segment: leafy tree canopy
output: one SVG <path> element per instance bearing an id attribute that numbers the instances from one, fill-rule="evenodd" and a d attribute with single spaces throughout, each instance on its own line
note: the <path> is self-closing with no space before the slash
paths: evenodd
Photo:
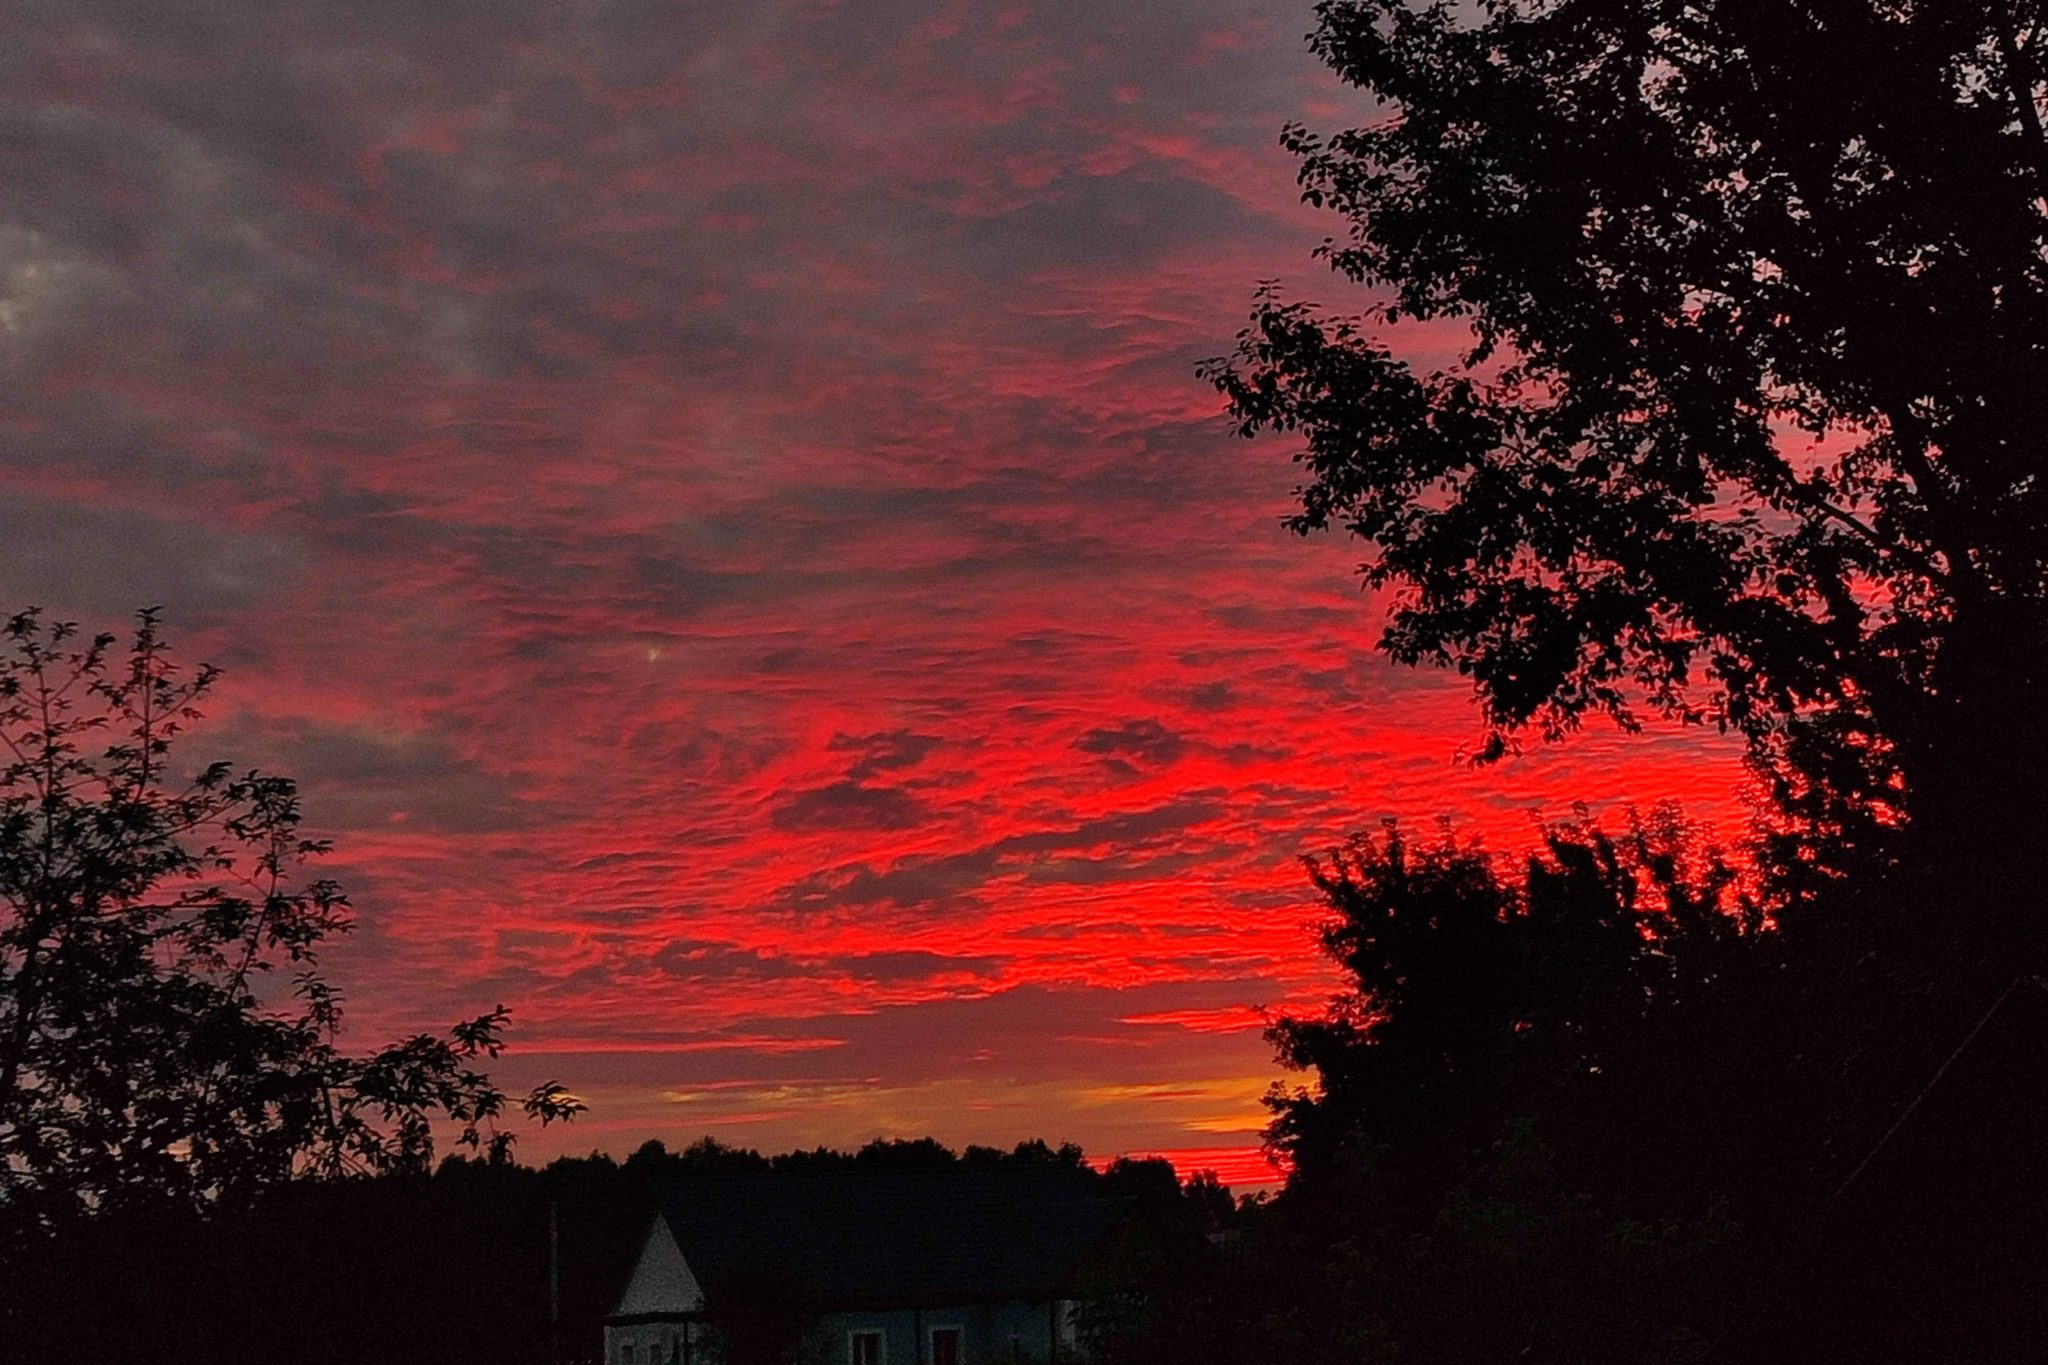
<path id="1" fill-rule="evenodd" d="M 1373 122 L 1327 135 L 1289 127 L 1306 199 L 1349 221 L 1322 252 L 1334 269 L 1374 291 L 1360 314 L 1333 320 L 1267 286 L 1233 357 L 1205 366 L 1243 432 L 1291 431 L 1303 442 L 1298 532 L 1342 526 L 1370 543 L 1365 580 L 1390 592 L 1384 649 L 1397 660 L 1453 665 L 1473 677 L 1496 753 L 1527 727 L 1554 736 L 1601 712 L 1632 726 L 1646 709 L 1740 730 L 1775 777 L 1777 799 L 1839 846 L 1910 817 L 1942 849 L 1973 834 L 2018 868 L 2040 848 L 2023 799 L 2048 749 L 2040 699 L 2048 629 L 2048 482 L 2039 477 L 2038 435 L 2048 414 L 2048 141 L 2043 134 L 2043 15 L 2033 0 L 1487 0 L 1472 6 L 1392 0 L 1324 0 L 1311 46 L 1379 105 Z M 1390 328 L 1411 322 L 1466 339 L 1458 362 L 1425 373 L 1395 354 Z"/>
<path id="2" fill-rule="evenodd" d="M 1443 831 L 1435 842 L 1416 842 L 1391 823 L 1380 839 L 1362 835 L 1309 868 L 1330 912 L 1321 930 L 1321 947 L 1341 972 L 1344 987 L 1318 1015 L 1280 1017 L 1268 1032 L 1284 1064 L 1315 1073 L 1315 1087 L 1276 1093 L 1271 1138 L 1312 1181 L 1353 1151 L 1375 1149 L 1441 1182 L 1496 1139 L 1505 1118 L 1643 1105 L 1642 1083 L 1679 1054 L 1702 1066 L 1701 1038 L 1725 1039 L 1738 993 L 1754 986 L 1776 940 L 1716 852 L 1697 843 L 1668 807 L 1616 839 L 1584 824 L 1555 827 L 1516 877 L 1503 877 L 1491 856 Z M 1612 1134 L 1594 1139 L 1603 1153 L 1616 1142 Z"/>
<path id="3" fill-rule="evenodd" d="M 1583 822 L 1550 829 L 1542 849 L 1514 870 L 1450 833 L 1418 840 L 1391 825 L 1310 865 L 1327 908 L 1321 944 L 1341 973 L 1342 988 L 1320 1013 L 1281 1017 L 1268 1032 L 1284 1063 L 1312 1074 L 1315 1085 L 1275 1090 L 1269 1140 L 1292 1158 L 1294 1170 L 1268 1229 L 1267 1313 L 1290 1325 L 1272 1359 L 1685 1359 L 1680 1342 L 1712 1328 L 1747 1287 L 1740 1260 L 1759 1246 L 1755 1217 L 1776 1219 L 1809 1163 L 1811 1116 L 1784 1063 L 1780 940 L 1741 893 L 1731 870 L 1666 808 L 1613 837 Z"/>
<path id="4" fill-rule="evenodd" d="M 291 1176 L 425 1168 L 432 1156 L 436 1121 L 449 1125 L 458 1146 L 503 1157 L 513 1136 L 497 1125 L 510 1103 L 479 1066 L 500 1051 L 505 1008 L 359 1056 L 338 1047 L 339 997 L 319 973 L 319 949 L 351 925 L 348 901 L 334 882 L 305 874 L 327 844 L 302 837 L 296 787 L 287 777 L 215 763 L 191 775 L 172 756 L 217 676 L 211 668 L 184 675 L 172 661 L 153 612 L 144 612 L 124 654 L 110 634 L 88 639 L 29 610 L 0 627 L 0 1230 L 21 1234 L 139 1205 L 221 1206 Z M 524 1097 L 524 1112 L 544 1122 L 569 1116 L 582 1105 L 552 1083 Z"/>

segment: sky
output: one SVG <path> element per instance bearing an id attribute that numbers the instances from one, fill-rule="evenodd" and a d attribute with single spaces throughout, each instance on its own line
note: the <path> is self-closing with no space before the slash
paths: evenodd
<path id="1" fill-rule="evenodd" d="M 1341 225 L 1298 204 L 1281 125 L 1351 126 L 1372 113 L 1306 53 L 1309 5 L 1203 0 L 1127 4 L 926 2 L 13 0 L 0 50 L 0 601 L 102 625 L 156 603 L 183 657 L 227 669 L 189 762 L 220 756 L 296 776 L 360 924 L 327 958 L 360 1045 L 506 1003 L 514 1013 L 506 1083 L 561 1079 L 591 1105 L 584 1119 L 522 1140 L 528 1159 L 706 1135 L 767 1150 L 930 1134 L 954 1144 L 1077 1140 L 1095 1156 L 1156 1152 L 1257 1182 L 1261 1095 L 1276 1080 L 1264 1012 L 1312 1008 L 1334 985 L 1312 947 L 1318 911 L 1299 860 L 1389 816 L 1424 828 L 1444 815 L 1504 853 L 1529 846 L 1541 820 L 1668 799 L 1723 830 L 1740 821 L 1734 747 L 1700 731 L 1587 732 L 1479 770 L 1463 761 L 1480 730 L 1464 680 L 1380 661 L 1356 546 L 1283 531 L 1295 477 L 1286 443 L 1236 441 L 1194 365 L 1229 348 L 1263 278 L 1342 309 L 1349 294 L 1309 253 Z M 1450 356 L 1451 338 L 1403 337 L 1420 364 Z"/>

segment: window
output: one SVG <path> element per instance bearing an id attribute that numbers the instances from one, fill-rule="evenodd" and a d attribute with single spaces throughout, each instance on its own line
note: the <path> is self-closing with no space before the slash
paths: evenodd
<path id="1" fill-rule="evenodd" d="M 854 1331 L 849 1336 L 849 1365 L 886 1365 L 883 1334 L 879 1331 Z"/>
<path id="2" fill-rule="evenodd" d="M 958 1327 L 935 1327 L 930 1330 L 930 1351 L 927 1365 L 961 1365 L 961 1352 L 962 1330 Z"/>

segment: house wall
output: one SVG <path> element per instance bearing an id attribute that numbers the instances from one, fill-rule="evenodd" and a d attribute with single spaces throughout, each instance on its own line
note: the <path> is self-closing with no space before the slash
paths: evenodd
<path id="1" fill-rule="evenodd" d="M 1012 1302 L 920 1310 L 854 1311 L 820 1315 L 806 1330 L 800 1353 L 800 1365 L 852 1365 L 852 1337 L 856 1332 L 879 1331 L 884 1337 L 883 1365 L 930 1365 L 928 1350 L 919 1352 L 920 1335 L 936 1327 L 958 1327 L 962 1334 L 961 1365 L 1042 1365 L 1050 1359 L 1078 1361 L 1070 1303 Z M 610 1324 L 605 1329 L 605 1365 L 664 1365 L 687 1360 L 692 1365 L 716 1365 L 716 1351 L 707 1347 L 704 1327 L 674 1322 Z M 685 1351 L 685 1332 L 691 1334 Z"/>
<path id="2" fill-rule="evenodd" d="M 806 1343 L 804 1365 L 852 1365 L 852 1334 L 862 1331 L 881 1331 L 884 1335 L 884 1365 L 930 1365 L 928 1350 L 920 1350 L 920 1340 L 936 1327 L 958 1327 L 962 1335 L 962 1365 L 1008 1365 L 1012 1362 L 1072 1361 L 1078 1358 L 1069 1305 L 1012 1301 L 913 1311 L 845 1312 L 822 1315 Z"/>
<path id="3" fill-rule="evenodd" d="M 691 1365 L 716 1365 L 716 1353 L 706 1349 L 705 1330 L 701 1325 L 677 1322 L 609 1324 L 605 1327 L 605 1365 L 670 1365 L 681 1362 Z"/>

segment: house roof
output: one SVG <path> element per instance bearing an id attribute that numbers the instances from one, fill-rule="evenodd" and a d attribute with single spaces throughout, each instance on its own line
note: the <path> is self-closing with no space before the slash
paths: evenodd
<path id="1" fill-rule="evenodd" d="M 901 1306 L 1058 1297 L 1067 1289 L 1079 1264 L 1107 1233 L 1128 1202 L 1098 1196 L 1087 1173 L 1071 1169 L 966 1165 L 931 1169 L 836 1169 L 680 1180 L 666 1191 L 659 1210 L 695 1276 L 711 1293 L 736 1275 L 790 1275 L 809 1293 L 815 1306 Z"/>

